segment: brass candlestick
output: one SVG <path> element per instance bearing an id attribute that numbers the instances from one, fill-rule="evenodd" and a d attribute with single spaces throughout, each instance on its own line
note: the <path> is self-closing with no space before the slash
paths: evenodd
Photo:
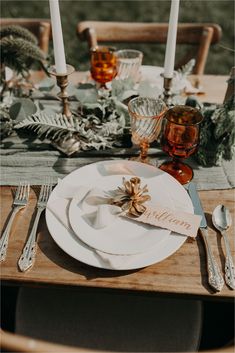
<path id="1" fill-rule="evenodd" d="M 69 82 L 68 80 L 68 76 L 74 72 L 74 67 L 70 65 L 66 65 L 67 71 L 65 74 L 58 74 L 56 71 L 56 70 L 55 66 L 51 66 L 48 70 L 49 74 L 56 77 L 57 83 L 61 91 L 61 92 L 58 93 L 58 97 L 61 99 L 63 107 L 62 114 L 63 114 L 67 117 L 71 117 L 73 115 L 72 114 L 69 107 L 68 97 L 69 97 L 67 92 L 66 91 L 66 86 L 67 88 Z"/>
<path id="2" fill-rule="evenodd" d="M 171 106 L 172 102 L 172 90 L 171 92 L 173 78 L 169 78 L 163 77 L 164 79 L 163 87 L 164 87 L 163 95 L 163 99 L 167 106 Z"/>

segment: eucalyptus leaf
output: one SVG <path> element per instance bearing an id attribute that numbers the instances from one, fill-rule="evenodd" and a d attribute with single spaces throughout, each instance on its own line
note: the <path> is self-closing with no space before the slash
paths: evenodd
<path id="1" fill-rule="evenodd" d="M 94 102 L 96 103 L 85 103 L 84 106 L 85 107 L 92 110 L 98 109 L 102 111 L 103 111 L 103 105 L 100 103 L 98 102 Z"/>
<path id="2" fill-rule="evenodd" d="M 112 82 L 111 87 L 112 85 L 112 96 L 117 98 L 120 101 L 122 101 L 128 98 L 133 95 L 137 94 L 137 92 L 134 88 L 135 84 L 133 80 L 130 78 L 126 79 L 122 79 L 124 80 L 117 79 L 114 79 Z"/>
<path id="3" fill-rule="evenodd" d="M 129 125 L 130 123 L 130 116 L 129 114 L 127 105 L 125 105 L 125 104 L 121 102 L 116 99 L 114 99 L 115 104 L 117 113 L 121 118 L 122 116 L 122 122 L 124 119 L 125 125 Z"/>
<path id="4" fill-rule="evenodd" d="M 29 116 L 36 113 L 37 109 L 37 107 L 33 102 L 31 99 L 25 98 L 21 98 L 14 101 L 9 110 L 9 113 L 12 120 L 16 120 L 18 122 L 23 120 Z"/>
<path id="5" fill-rule="evenodd" d="M 38 90 L 44 92 L 50 92 L 54 87 L 56 83 L 55 80 L 49 77 L 46 78 L 38 83 L 37 86 Z"/>
<path id="6" fill-rule="evenodd" d="M 120 97 L 121 98 L 120 101 L 124 101 L 131 97 L 136 96 L 138 94 L 137 91 L 138 90 L 131 89 L 129 90 L 124 91 Z"/>
<path id="7" fill-rule="evenodd" d="M 36 99 L 35 104 L 37 108 L 37 111 L 41 111 L 45 109 L 45 108 L 42 102 L 38 100 L 37 101 Z"/>
<path id="8" fill-rule="evenodd" d="M 97 102 L 98 98 L 98 94 L 97 90 L 94 85 L 86 84 L 82 85 L 81 84 L 78 88 L 74 89 L 73 95 L 82 103 L 85 104 L 92 104 Z"/>

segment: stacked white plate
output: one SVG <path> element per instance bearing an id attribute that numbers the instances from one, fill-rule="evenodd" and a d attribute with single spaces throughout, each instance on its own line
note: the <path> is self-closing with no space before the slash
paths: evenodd
<path id="1" fill-rule="evenodd" d="M 117 217 L 112 223 L 101 229 L 95 229 L 90 222 L 86 212 L 80 206 L 76 198 L 63 199 L 58 191 L 60 186 L 58 184 L 51 194 L 46 211 L 46 221 L 51 235 L 60 248 L 74 258 L 89 265 L 105 269 L 126 270 L 141 268 L 161 261 L 175 252 L 187 240 L 185 236 L 163 229 L 144 224 L 121 217 Z M 74 189 L 84 186 L 91 188 L 98 188 L 106 192 L 113 190 L 122 185 L 122 177 L 140 176 L 142 185 L 147 184 L 152 204 L 159 204 L 166 207 L 193 213 L 193 207 L 190 199 L 185 189 L 173 178 L 155 167 L 132 161 L 118 160 L 114 161 L 105 161 L 91 164 L 76 170 L 63 179 L 63 184 Z M 52 212 L 50 205 L 56 205 L 56 212 Z M 62 222 L 63 215 L 68 218 L 68 222 Z"/>

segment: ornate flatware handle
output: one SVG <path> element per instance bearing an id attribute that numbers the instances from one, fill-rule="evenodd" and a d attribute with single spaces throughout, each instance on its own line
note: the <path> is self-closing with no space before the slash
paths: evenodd
<path id="1" fill-rule="evenodd" d="M 207 254 L 207 263 L 208 277 L 208 281 L 211 287 L 217 291 L 221 291 L 224 285 L 224 281 L 217 264 L 212 253 L 208 240 L 208 232 L 206 228 L 200 228 L 201 233 L 204 241 Z"/>
<path id="2" fill-rule="evenodd" d="M 36 254 L 36 247 L 37 229 L 40 216 L 43 209 L 38 209 L 35 218 L 31 233 L 30 234 L 27 241 L 25 246 L 23 249 L 21 257 L 19 258 L 18 265 L 21 271 L 24 272 L 30 268 L 34 263 Z"/>
<path id="3" fill-rule="evenodd" d="M 225 244 L 226 253 L 225 266 L 225 281 L 228 286 L 232 289 L 234 290 L 235 288 L 235 272 L 234 265 L 231 253 L 229 242 L 225 231 L 222 231 L 221 233 L 223 237 Z"/>
<path id="4" fill-rule="evenodd" d="M 8 245 L 9 237 L 12 224 L 16 214 L 21 208 L 22 207 L 14 207 L 11 214 L 10 218 L 4 231 L 0 240 L 0 261 L 4 261 L 6 257 Z"/>

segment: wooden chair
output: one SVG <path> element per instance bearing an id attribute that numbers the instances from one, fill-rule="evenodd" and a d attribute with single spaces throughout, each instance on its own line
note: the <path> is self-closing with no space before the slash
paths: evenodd
<path id="1" fill-rule="evenodd" d="M 8 332 L 0 329 L 0 338 L 1 336 L 0 346 L 3 351 L 10 352 L 15 352 L 34 353 L 45 352 L 43 353 L 52 352 L 56 353 L 63 352 L 69 353 L 75 352 L 80 353 L 78 352 L 102 353 L 112 353 L 106 350 L 105 351 L 97 350 L 82 348 L 71 346 L 67 346 L 48 342 Z M 204 351 L 200 351 L 200 353 L 234 353 L 234 345 L 235 344 L 231 343 L 227 346 L 216 349 Z"/>
<path id="2" fill-rule="evenodd" d="M 83 21 L 77 24 L 77 34 L 82 41 L 87 41 L 90 49 L 101 43 L 146 43 L 165 44 L 167 40 L 168 24 L 166 23 L 140 23 L 118 22 L 90 21 Z M 219 25 L 211 23 L 178 23 L 177 44 L 186 44 L 191 46 L 188 54 L 176 65 L 176 69 L 189 61 L 193 56 L 196 60 L 196 62 L 193 73 L 196 74 L 203 74 L 209 51 L 210 45 L 218 43 L 221 37 L 222 31 Z M 196 48 L 196 53 L 192 50 L 192 46 Z"/>
<path id="3" fill-rule="evenodd" d="M 171 348 L 175 347 L 177 351 L 197 351 L 200 341 L 202 327 L 201 323 L 201 303 L 190 299 L 162 298 L 156 298 L 143 294 L 127 294 L 89 289 L 72 288 L 68 290 L 63 288 L 21 287 L 11 299 L 11 291 L 7 290 L 3 296 L 7 295 L 5 303 L 9 306 L 8 310 L 12 307 L 16 307 L 14 318 L 14 326 L 16 333 L 10 332 L 0 328 L 0 347 L 3 352 L 26 352 L 30 353 L 39 352 L 80 352 L 103 353 L 126 351 L 137 351 L 129 349 L 125 350 L 122 342 L 130 340 L 130 345 L 142 342 L 157 341 L 157 345 L 150 345 L 148 350 L 143 349 L 142 351 L 164 351 L 161 343 L 162 335 L 169 341 L 169 332 L 171 332 L 171 341 L 176 343 L 172 345 L 167 343 L 168 351 L 175 351 Z M 234 352 L 234 339 L 228 338 L 225 342 L 229 341 L 226 345 L 213 351 L 217 353 Z M 143 338 L 130 335 L 134 319 L 134 332 Z M 139 317 L 142 325 L 136 326 L 135 317 Z M 212 351 L 204 351 L 200 353 L 208 353 Z M 143 347 L 138 345 L 138 351 Z M 185 349 L 179 350 L 179 345 Z M 6 325 L 3 318 L 2 325 Z M 156 323 L 160 319 L 160 326 Z M 61 338 L 67 335 L 67 339 Z M 126 321 L 122 321 L 122 316 Z M 186 340 L 189 344 L 185 345 Z M 9 301 L 12 304 L 10 308 Z M 100 343 L 106 341 L 106 344 Z M 16 305 L 12 302 L 16 301 Z"/>
<path id="4" fill-rule="evenodd" d="M 49 42 L 52 37 L 51 32 L 51 24 L 50 20 L 46 19 L 35 19 L 15 18 L 1 18 L 0 21 L 0 25 L 1 27 L 11 25 L 16 25 L 24 27 L 31 31 L 37 38 L 38 40 L 38 44 L 42 51 L 47 54 L 48 52 L 49 46 Z"/>
<path id="5" fill-rule="evenodd" d="M 21 287 L 18 293 L 15 307 L 14 324 L 14 334 L 2 332 L 2 348 L 15 352 L 19 351 L 30 352 L 38 351 L 43 352 L 53 351 L 58 352 L 67 352 L 67 345 L 71 349 L 76 347 L 77 351 L 101 352 L 106 351 L 142 351 L 147 352 L 158 351 L 172 351 L 174 347 L 178 351 L 193 351 L 199 346 L 202 326 L 202 302 L 197 300 L 183 300 L 175 298 L 157 298 L 143 294 L 122 293 L 90 288 L 59 288 Z M 171 331 L 171 340 L 167 339 L 169 330 Z M 179 340 L 180 336 L 184 340 Z"/>
<path id="6" fill-rule="evenodd" d="M 69 352 L 67 353 L 74 352 L 84 352 L 89 351 L 83 348 L 79 348 L 68 346 L 52 343 L 36 339 L 29 337 L 16 334 L 0 329 L 0 335 L 1 339 L 0 344 L 2 351 L 9 352 L 22 352 L 26 353 L 43 352 Z"/>

